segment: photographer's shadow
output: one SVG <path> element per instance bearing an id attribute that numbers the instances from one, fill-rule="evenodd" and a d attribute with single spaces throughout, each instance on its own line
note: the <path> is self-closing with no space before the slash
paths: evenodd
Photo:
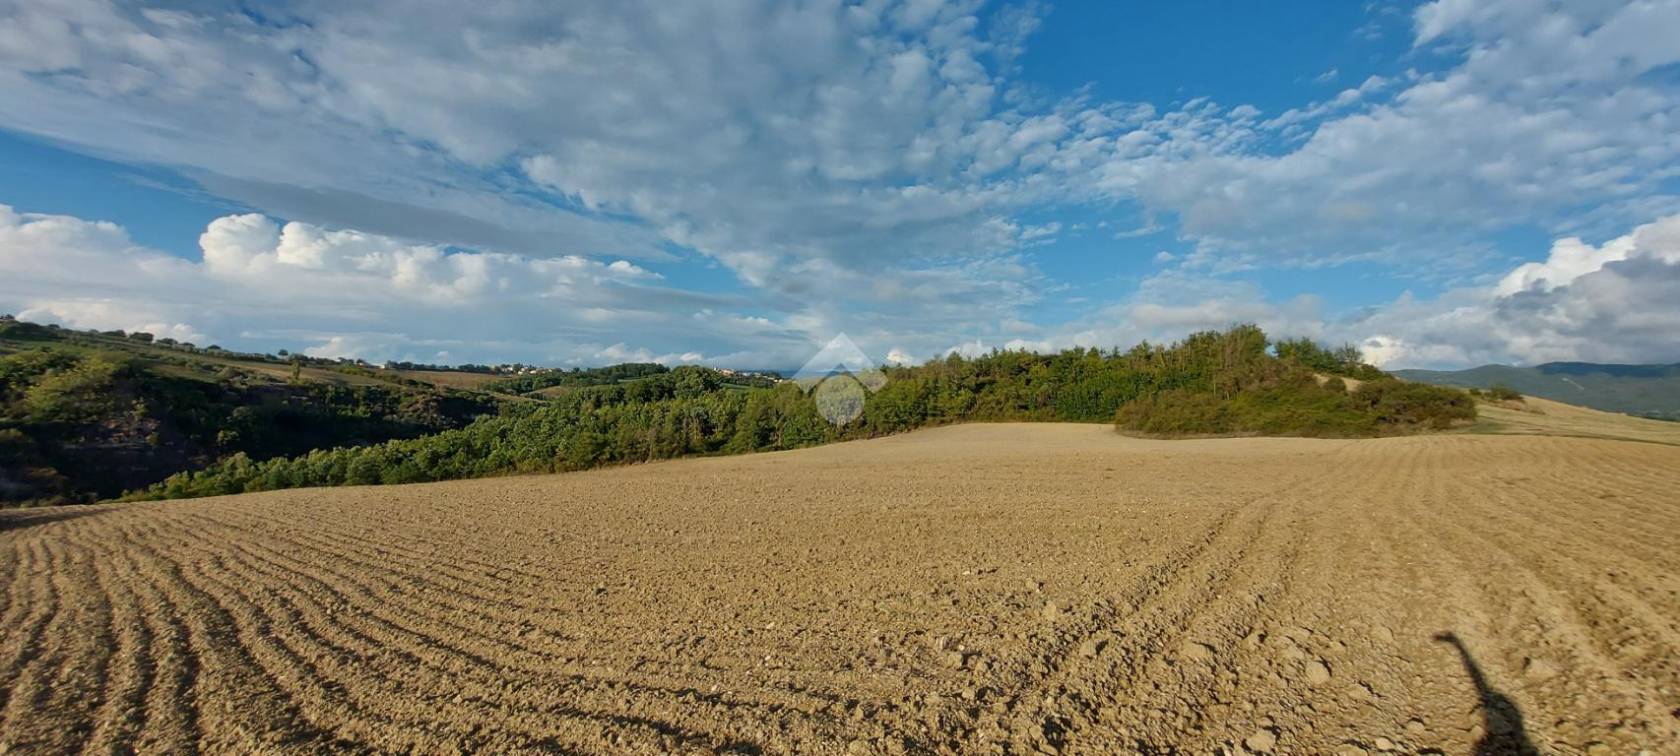
<path id="1" fill-rule="evenodd" d="M 1537 756 L 1539 752 L 1527 735 L 1521 709 L 1508 696 L 1491 687 L 1470 652 L 1456 635 L 1450 631 L 1437 634 L 1435 640 L 1451 644 L 1457 651 L 1476 688 L 1484 718 L 1484 736 L 1475 744 L 1473 752 L 1477 756 L 1504 756 L 1515 754 L 1526 756 Z"/>

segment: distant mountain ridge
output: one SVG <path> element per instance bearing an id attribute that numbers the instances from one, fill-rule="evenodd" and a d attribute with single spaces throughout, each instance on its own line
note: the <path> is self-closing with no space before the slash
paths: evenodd
<path id="1" fill-rule="evenodd" d="M 1662 419 L 1680 420 L 1680 364 L 1603 364 L 1579 362 L 1553 362 L 1530 367 L 1488 365 L 1457 371 L 1405 370 L 1391 371 L 1397 377 L 1418 382 L 1472 388 L 1486 388 L 1495 384 L 1502 384 L 1525 394 L 1602 410 Z"/>

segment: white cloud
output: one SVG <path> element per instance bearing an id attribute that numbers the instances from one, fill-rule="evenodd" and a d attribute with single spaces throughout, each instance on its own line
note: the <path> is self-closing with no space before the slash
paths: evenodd
<path id="1" fill-rule="evenodd" d="M 944 350 L 943 354 L 948 355 L 954 354 L 967 358 L 974 358 L 983 356 L 991 351 L 992 347 L 988 347 L 983 341 L 976 339 L 971 341 L 959 343 Z"/>
<path id="2" fill-rule="evenodd" d="M 598 364 L 634 362 L 657 362 L 666 364 L 685 363 L 697 363 L 705 360 L 705 356 L 698 352 L 670 353 L 661 355 L 644 348 L 634 348 L 621 342 L 596 350 L 591 356 L 591 361 Z"/>
<path id="3" fill-rule="evenodd" d="M 1631 363 L 1680 361 L 1680 282 L 1680 217 L 1679 213 L 1643 225 L 1594 247 L 1572 237 L 1555 241 L 1546 260 L 1519 265 L 1483 284 L 1451 288 L 1433 298 L 1418 298 L 1407 292 L 1393 301 L 1342 316 L 1327 312 L 1320 300 L 1309 295 L 1278 303 L 1253 283 L 1180 267 L 1147 278 L 1135 293 L 1088 316 L 1054 326 L 1035 328 L 1002 344 L 1005 348 L 1049 351 L 1078 346 L 1127 346 L 1142 340 L 1168 341 L 1193 331 L 1224 328 L 1237 323 L 1256 323 L 1274 337 L 1305 336 L 1333 344 L 1359 345 L 1367 360 L 1384 367 L 1465 367 L 1489 363 L 1534 364 L 1558 360 Z M 969 355 L 985 351 L 981 342 L 968 342 L 953 350 Z"/>
<path id="4" fill-rule="evenodd" d="M 1491 286 L 1453 289 L 1430 301 L 1407 296 L 1349 325 L 1347 333 L 1361 333 L 1368 357 L 1390 366 L 1464 366 L 1491 362 L 1540 363 L 1551 361 L 1668 362 L 1680 360 L 1680 281 L 1680 215 L 1673 214 L 1594 247 L 1571 237 L 1555 242 L 1546 261 L 1520 265 Z"/>
<path id="5" fill-rule="evenodd" d="M 9 300 L 93 322 L 126 307 L 139 320 L 216 336 L 249 332 L 393 354 L 593 359 L 637 334 L 630 352 L 800 364 L 796 352 L 842 329 L 869 345 L 931 355 L 958 341 L 1063 343 L 1078 335 L 1111 343 L 1239 318 L 1310 330 L 1314 302 L 1270 303 L 1253 287 L 1184 298 L 1152 287 L 1115 294 L 1070 325 L 1004 329 L 1052 288 L 1033 264 L 1064 228 L 1044 210 L 1075 204 L 1146 221 L 1123 238 L 1173 229 L 1188 247 L 1177 266 L 1210 275 L 1268 265 L 1320 266 L 1360 259 L 1443 277 L 1489 272 L 1486 239 L 1503 228 L 1540 225 L 1557 235 L 1597 238 L 1680 209 L 1670 189 L 1680 174 L 1680 100 L 1666 71 L 1680 60 L 1680 2 L 1432 1 L 1412 17 L 1419 71 L 1369 78 L 1324 100 L 1274 115 L 1195 98 L 1174 107 L 1098 100 L 1085 90 L 1056 100 L 1029 91 L 1015 63 L 1038 20 L 1035 7 L 985 9 L 978 0 L 833 2 L 589 0 L 559 4 L 515 0 L 483 7 L 302 1 L 264 5 L 263 18 L 206 4 L 165 11 L 94 0 L 0 0 L 0 125 L 117 159 L 176 167 L 215 193 L 299 222 L 282 226 L 264 216 L 223 217 L 204 233 L 201 262 L 136 248 L 116 226 L 58 218 L 0 219 L 13 247 L 34 256 L 26 278 L 0 284 Z M 1576 319 L 1584 292 L 1610 286 L 1616 270 L 1655 262 L 1580 243 L 1545 263 L 1511 272 L 1499 291 L 1393 303 L 1387 312 L 1457 303 L 1481 313 L 1496 293 L 1511 318 Z M 656 262 L 697 255 L 730 270 L 745 288 L 726 297 L 672 288 L 652 274 Z M 1464 356 L 1541 354 L 1442 326 L 1428 334 L 1395 322 L 1390 351 L 1451 342 Z M 1662 300 L 1624 300 L 1629 317 L 1596 320 L 1649 338 L 1653 353 L 1670 342 L 1639 318 L 1661 321 Z M 1621 296 L 1662 295 L 1649 281 L 1625 280 Z M 756 327 L 731 311 L 752 310 L 767 323 Z"/>
<path id="6" fill-rule="evenodd" d="M 1013 12 L 982 20 L 978 0 L 912 0 L 861 4 L 749 2 L 509 2 L 482 13 L 417 4 L 395 13 L 386 4 L 303 2 L 265 7 L 262 18 L 229 10 L 135 11 L 96 0 L 49 4 L 0 2 L 0 123 L 122 157 L 185 166 L 214 190 L 296 219 L 387 236 L 520 252 L 659 256 L 655 237 L 698 249 L 769 290 L 797 287 L 772 266 L 822 257 L 856 268 L 905 257 L 1002 253 L 1033 238 L 989 235 L 983 222 L 1019 205 L 1028 188 L 1014 184 L 1012 166 L 1042 163 L 1075 128 L 1059 113 L 1018 113 L 1002 108 L 1004 84 L 985 62 L 1007 60 L 1036 21 Z M 952 180 L 982 158 L 1000 172 L 989 180 Z M 562 196 L 551 203 L 530 199 L 545 190 Z"/>
<path id="7" fill-rule="evenodd" d="M 1329 100 L 1251 127 L 1202 101 L 1142 124 L 1096 173 L 1095 186 L 1118 195 L 1138 198 L 1151 210 L 1180 215 L 1182 231 L 1208 250 L 1222 255 L 1261 254 L 1274 265 L 1374 258 L 1390 262 L 1456 264 L 1445 252 L 1496 229 L 1535 223 L 1557 231 L 1602 231 L 1680 208 L 1680 198 L 1664 196 L 1664 182 L 1676 177 L 1680 148 L 1669 125 L 1680 119 L 1680 103 L 1671 84 L 1645 74 L 1680 60 L 1680 3 L 1537 3 L 1512 1 L 1426 4 L 1418 13 L 1418 41 L 1457 64 L 1435 73 L 1411 73 L 1403 83 L 1374 78 Z M 1279 152 L 1273 143 L 1278 137 L 1299 142 Z"/>
<path id="8" fill-rule="evenodd" d="M 1461 62 L 1439 73 L 1415 75 L 1403 88 L 1376 76 L 1321 103 L 1261 121 L 1257 109 L 1193 100 L 1175 111 L 1075 97 L 1026 108 L 1013 99 L 1010 60 L 1036 21 L 1030 12 L 982 12 L 975 0 L 834 4 L 586 2 L 562 4 L 512 2 L 482 14 L 353 3 L 279 5 L 263 23 L 238 12 L 130 11 L 95 0 L 12 4 L 3 15 L 0 123 L 122 156 L 189 167 L 214 188 L 296 219 L 389 236 L 521 252 L 658 256 L 656 237 L 697 249 L 729 265 L 749 284 L 779 293 L 799 285 L 779 270 L 817 257 L 854 270 L 909 256 L 987 256 L 1035 242 L 1033 226 L 1000 236 L 986 222 L 1047 202 L 1123 199 L 1180 219 L 1183 232 L 1212 251 L 1256 249 L 1287 263 L 1397 255 L 1395 236 L 1442 237 L 1523 222 L 1557 224 L 1584 205 L 1629 201 L 1673 174 L 1675 99 L 1639 77 L 1679 58 L 1680 11 L 1672 1 L 1631 4 L 1431 3 L 1417 10 L 1416 39 Z M 581 214 L 505 190 L 510 184 L 569 197 Z M 1299 141 L 1282 153 L 1269 145 L 1279 137 Z"/>
<path id="9" fill-rule="evenodd" d="M 1496 288 L 1498 295 L 1509 296 L 1529 290 L 1550 291 L 1568 284 L 1584 275 L 1600 270 L 1606 263 L 1626 259 L 1635 249 L 1637 233 L 1615 239 L 1596 248 L 1575 237 L 1561 239 L 1554 243 L 1546 260 L 1520 265 L 1502 278 Z"/>
<path id="10" fill-rule="evenodd" d="M 656 275 L 639 267 L 570 257 L 535 259 L 493 253 L 453 252 L 362 233 L 331 231 L 300 223 L 279 224 L 261 215 L 228 216 L 213 221 L 201 238 L 202 260 L 183 260 L 135 245 L 117 225 L 19 212 L 0 204 L 0 309 L 75 327 L 142 331 L 192 342 L 298 349 L 314 356 L 485 361 L 515 360 L 567 364 L 637 361 L 783 367 L 810 355 L 817 334 L 833 332 L 834 318 L 819 306 L 782 320 L 687 307 L 701 296 L 662 288 Z M 992 321 L 958 305 L 926 305 L 910 320 L 889 313 L 870 317 L 859 339 L 871 345 L 909 339 L 886 352 L 885 361 L 912 365 L 915 353 L 982 355 L 992 347 L 1048 351 L 1077 346 L 1125 346 L 1253 321 L 1273 334 L 1360 344 L 1371 361 L 1391 367 L 1572 360 L 1632 362 L 1680 359 L 1680 309 L 1628 304 L 1680 302 L 1680 216 L 1674 214 L 1593 247 L 1571 237 L 1555 242 L 1546 260 L 1520 265 L 1488 284 L 1451 289 L 1432 300 L 1405 296 L 1352 318 L 1331 316 L 1313 296 L 1275 303 L 1253 284 L 1179 267 L 1146 278 L 1134 294 L 1071 322 L 1046 327 L 1011 318 Z M 943 270 L 903 271 L 888 298 L 991 286 L 998 276 Z M 979 288 L 973 296 L 999 298 L 1000 290 Z M 631 344 L 620 336 L 637 332 L 647 343 Z"/>
<path id="11" fill-rule="evenodd" d="M 205 275 L 220 282 L 283 291 L 289 295 L 360 303 L 406 300 L 444 308 L 494 299 L 518 300 L 566 295 L 575 303 L 585 303 L 584 290 L 599 292 L 602 287 L 650 280 L 658 276 L 625 261 L 603 263 L 576 256 L 529 258 L 497 253 L 449 252 L 437 246 L 410 243 L 388 237 L 351 230 L 330 230 L 295 221 L 282 226 L 259 214 L 218 217 L 200 238 Z"/>
<path id="12" fill-rule="evenodd" d="M 18 311 L 14 314 L 25 321 L 58 323 L 72 328 L 105 330 L 118 329 L 128 332 L 145 332 L 160 338 L 170 338 L 184 342 L 209 344 L 209 338 L 188 324 L 170 321 L 159 309 L 142 304 L 93 300 L 57 301 L 46 298 Z"/>
<path id="13" fill-rule="evenodd" d="M 662 287 L 658 275 L 627 262 L 604 263 L 574 256 L 535 258 L 484 252 L 456 252 L 353 231 L 333 231 L 298 222 L 281 225 L 260 214 L 228 216 L 213 220 L 200 238 L 201 260 L 184 260 L 134 244 L 120 226 L 69 217 L 22 213 L 0 204 L 0 307 L 24 317 L 88 328 L 139 330 L 199 343 L 236 339 L 270 348 L 286 346 L 322 356 L 401 357 L 427 358 L 441 349 L 471 360 L 514 359 L 560 361 L 593 357 L 601 348 L 591 345 L 628 327 L 648 327 L 652 339 L 674 336 L 663 328 L 686 306 L 716 298 Z M 704 338 L 712 328 L 684 323 L 682 337 Z M 684 351 L 674 353 L 674 361 L 699 359 Z M 601 311 L 613 313 L 605 319 L 590 316 Z"/>
<path id="14" fill-rule="evenodd" d="M 802 363 L 826 336 L 854 323 L 861 342 L 881 351 L 907 333 L 903 354 L 935 349 L 937 340 L 1013 309 L 1032 296 L 1023 281 L 1033 274 L 1010 257 L 919 267 L 888 267 L 871 276 L 842 269 L 808 268 L 808 299 L 791 299 L 782 317 L 730 312 L 740 299 L 670 287 L 659 274 L 623 260 L 608 263 L 575 256 L 536 258 L 490 252 L 456 251 L 350 230 L 331 230 L 300 222 L 280 223 L 256 213 L 214 219 L 200 237 L 200 258 L 183 260 L 133 243 L 121 226 L 70 217 L 24 213 L 0 204 L 0 310 L 81 328 L 143 330 L 197 343 L 267 350 L 287 348 L 318 356 L 429 361 L 444 353 L 454 361 L 589 364 L 620 361 L 699 362 L 740 367 L 785 367 Z M 835 305 L 853 293 L 888 303 L 860 317 L 839 313 Z"/>

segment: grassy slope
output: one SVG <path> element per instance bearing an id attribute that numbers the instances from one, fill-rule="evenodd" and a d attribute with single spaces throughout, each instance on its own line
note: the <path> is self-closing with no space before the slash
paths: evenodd
<path id="1" fill-rule="evenodd" d="M 1470 428 L 1471 432 L 1497 434 L 1543 435 L 1629 440 L 1680 446 L 1680 423 L 1660 421 L 1593 409 L 1535 397 L 1528 397 L 1524 402 L 1485 402 L 1480 405 L 1478 421 Z"/>
<path id="2" fill-rule="evenodd" d="M 1668 419 L 1680 419 L 1680 365 L 1602 365 L 1586 363 L 1550 363 L 1533 367 L 1490 365 L 1459 371 L 1400 370 L 1394 374 L 1406 380 L 1479 389 L 1500 383 L 1528 395 L 1608 411 Z"/>

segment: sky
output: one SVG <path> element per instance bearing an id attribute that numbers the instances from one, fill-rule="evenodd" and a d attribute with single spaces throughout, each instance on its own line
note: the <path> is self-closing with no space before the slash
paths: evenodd
<path id="1" fill-rule="evenodd" d="M 748 368 L 795 368 L 841 333 L 875 359 L 910 363 L 995 349 L 1109 348 L 1252 321 L 1276 336 L 1355 344 L 1380 366 L 1454 368 L 1489 363 L 1680 362 L 1680 0 L 1435 0 L 1427 2 L 982 2 L 978 0 L 621 0 L 430 2 L 111 3 L 98 0 L 0 0 L 0 312 L 81 328 L 138 330 L 232 349 L 439 363 L 520 362 L 564 366 L 650 360 Z"/>

